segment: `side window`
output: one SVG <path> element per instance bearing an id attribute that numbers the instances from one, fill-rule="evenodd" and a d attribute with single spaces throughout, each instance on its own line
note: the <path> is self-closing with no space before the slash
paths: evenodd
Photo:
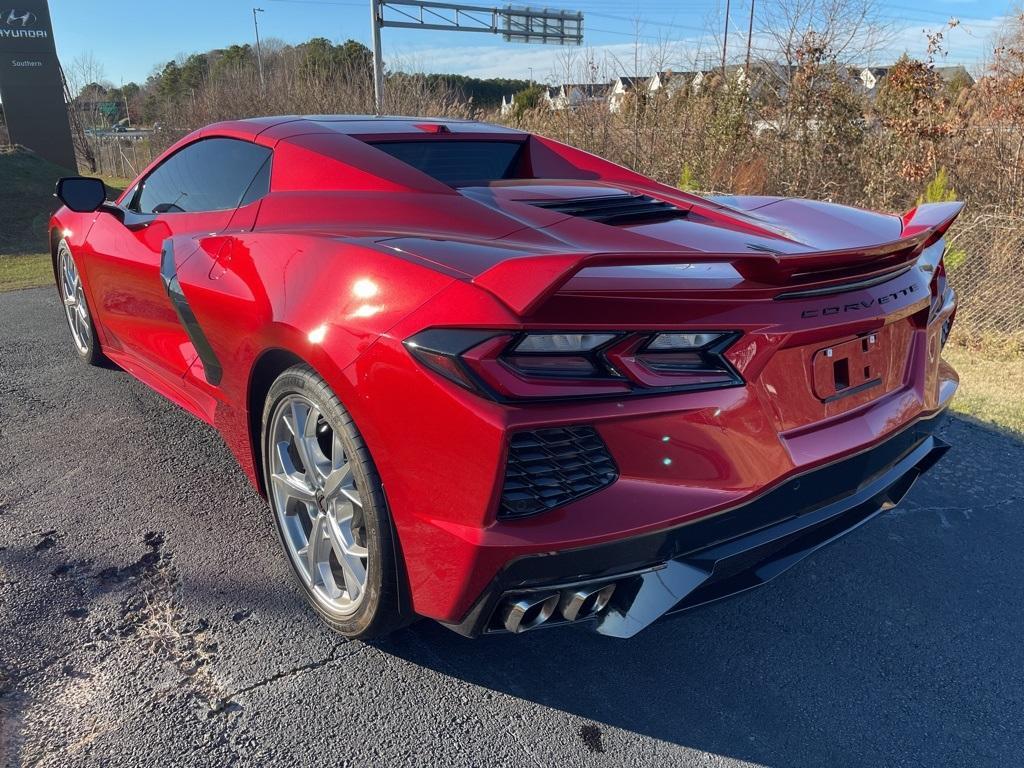
<path id="1" fill-rule="evenodd" d="M 269 193 L 270 184 L 271 158 L 268 154 L 267 158 L 264 162 L 250 184 L 241 201 L 240 205 L 244 206 L 256 201 Z"/>
<path id="2" fill-rule="evenodd" d="M 211 138 L 200 140 L 181 149 L 152 171 L 141 183 L 130 206 L 133 210 L 144 213 L 163 213 L 213 211 L 237 208 L 244 197 L 252 195 L 257 175 L 262 176 L 264 167 L 269 181 L 269 160 L 272 153 L 268 148 L 248 142 L 229 138 Z"/>

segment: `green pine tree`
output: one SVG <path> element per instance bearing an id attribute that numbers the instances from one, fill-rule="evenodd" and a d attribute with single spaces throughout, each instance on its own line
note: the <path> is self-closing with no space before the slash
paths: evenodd
<path id="1" fill-rule="evenodd" d="M 947 169 L 942 167 L 931 182 L 927 185 L 923 194 L 917 199 L 917 204 L 949 202 L 957 200 L 956 190 L 950 186 Z M 961 248 L 954 247 L 948 248 L 944 258 L 946 269 L 952 271 L 961 265 L 967 257 L 966 251 Z"/>

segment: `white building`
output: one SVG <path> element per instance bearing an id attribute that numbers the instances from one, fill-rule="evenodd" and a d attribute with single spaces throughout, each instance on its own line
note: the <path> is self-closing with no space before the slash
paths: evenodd
<path id="1" fill-rule="evenodd" d="M 631 93 L 636 93 L 642 90 L 646 90 L 650 77 L 626 76 L 620 76 L 614 81 L 608 95 L 608 109 L 613 113 L 617 113 L 621 111 L 627 95 Z"/>
<path id="2" fill-rule="evenodd" d="M 565 84 L 555 87 L 548 87 L 545 92 L 544 99 L 549 108 L 553 110 L 560 110 L 568 108 L 577 108 L 585 104 L 605 100 L 610 89 L 609 85 L 601 83 L 585 83 L 581 84 Z"/>
<path id="3" fill-rule="evenodd" d="M 673 96 L 688 86 L 699 73 L 692 71 L 676 73 L 671 70 L 657 72 L 647 81 L 647 90 L 649 94 L 663 93 L 669 96 Z"/>

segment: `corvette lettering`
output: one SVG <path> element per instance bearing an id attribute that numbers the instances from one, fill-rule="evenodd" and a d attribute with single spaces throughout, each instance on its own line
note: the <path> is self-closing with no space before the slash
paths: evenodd
<path id="1" fill-rule="evenodd" d="M 848 312 L 856 312 L 866 310 L 876 305 L 883 305 L 916 292 L 918 286 L 911 284 L 906 287 L 879 297 L 860 301 L 814 309 L 805 310 L 801 312 L 801 318 L 811 318 L 835 315 Z"/>

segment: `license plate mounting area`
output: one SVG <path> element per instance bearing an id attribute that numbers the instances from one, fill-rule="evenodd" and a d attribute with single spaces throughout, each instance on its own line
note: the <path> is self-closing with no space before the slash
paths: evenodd
<path id="1" fill-rule="evenodd" d="M 812 362 L 814 395 L 824 402 L 830 402 L 862 392 L 882 384 L 882 380 L 886 358 L 878 334 L 872 333 L 815 351 Z"/>

